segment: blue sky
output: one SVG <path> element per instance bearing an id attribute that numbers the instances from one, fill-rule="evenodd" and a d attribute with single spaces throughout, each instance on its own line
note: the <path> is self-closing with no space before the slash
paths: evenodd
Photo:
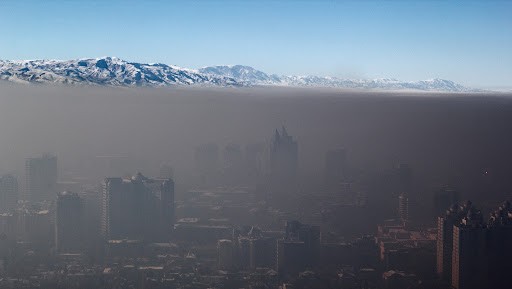
<path id="1" fill-rule="evenodd" d="M 159 62 L 193 68 L 221 64 L 246 64 L 267 72 L 283 74 L 310 74 L 368 78 L 389 77 L 407 80 L 427 79 L 436 77 L 449 79 L 475 87 L 512 87 L 512 1 L 302 1 L 251 1 L 197 1 L 98 1 L 59 0 L 39 1 L 2 0 L 0 4 L 0 19 L 3 27 L 0 39 L 0 59 L 29 59 L 50 58 L 63 59 L 106 56 L 116 56 L 130 61 Z"/>

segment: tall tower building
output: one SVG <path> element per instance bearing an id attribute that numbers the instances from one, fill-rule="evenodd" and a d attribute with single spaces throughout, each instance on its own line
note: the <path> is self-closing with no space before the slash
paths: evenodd
<path id="1" fill-rule="evenodd" d="M 225 270 L 233 270 L 235 267 L 235 249 L 234 245 L 232 241 L 227 239 L 222 239 L 218 241 L 217 245 L 218 261 L 218 265 L 220 269 Z"/>
<path id="2" fill-rule="evenodd" d="M 444 216 L 438 218 L 437 259 L 437 270 L 441 278 L 456 289 L 470 289 L 485 288 L 502 289 L 509 288 L 512 281 L 511 275 L 512 267 L 510 260 L 512 260 L 512 207 L 508 201 L 491 214 L 488 222 L 484 223 L 481 212 L 473 207 L 469 201 L 462 207 L 453 206 Z"/>
<path id="3" fill-rule="evenodd" d="M 500 289 L 510 288 L 512 283 L 512 278 L 511 274 L 512 270 L 512 205 L 507 201 L 500 206 L 497 210 L 492 213 L 488 222 L 487 242 L 488 256 L 488 260 L 489 264 L 488 269 L 489 274 L 488 277 L 489 283 L 487 288 Z"/>
<path id="4" fill-rule="evenodd" d="M 133 239 L 153 241 L 167 241 L 174 225 L 174 182 L 170 179 L 150 179 L 139 173 L 130 179 L 114 178 L 106 178 L 103 185 L 102 212 L 102 232 L 105 238 L 110 239 Z"/>
<path id="5" fill-rule="evenodd" d="M 317 264 L 317 257 L 320 253 L 320 228 L 317 226 L 303 224 L 298 221 L 286 221 L 285 238 L 277 240 L 277 269 L 278 273 L 281 277 L 292 276 L 307 269 L 314 269 Z"/>
<path id="6" fill-rule="evenodd" d="M 7 212 L 15 208 L 17 204 L 18 198 L 18 182 L 16 177 L 11 175 L 4 175 L 0 177 L 0 212 Z"/>
<path id="7" fill-rule="evenodd" d="M 410 212 L 411 212 L 410 208 L 414 203 L 412 192 L 412 171 L 408 164 L 399 163 L 394 169 L 395 190 L 398 194 L 398 204 L 397 208 L 398 216 L 402 221 L 408 221 L 411 217 Z"/>
<path id="8" fill-rule="evenodd" d="M 459 192 L 452 188 L 448 187 L 444 187 L 440 189 L 434 194 L 434 210 L 437 216 L 441 215 L 446 209 L 446 208 L 450 208 L 453 205 L 458 203 L 460 199 L 460 195 Z"/>
<path id="9" fill-rule="evenodd" d="M 453 229 L 452 275 L 452 280 L 451 284 L 454 289 L 474 289 L 491 288 L 485 285 L 488 284 L 488 252 L 486 245 L 487 229 L 483 221 L 482 213 L 471 206 L 466 215 L 459 224 L 456 224 Z"/>
<path id="10" fill-rule="evenodd" d="M 471 202 L 467 202 L 464 206 L 452 205 L 442 216 L 438 217 L 437 228 L 437 272 L 439 276 L 444 282 L 449 283 L 451 282 L 452 268 L 453 234 L 454 225 L 459 224 L 466 215 L 468 210 L 472 206 Z"/>
<path id="11" fill-rule="evenodd" d="M 409 198 L 407 194 L 405 193 L 401 193 L 398 198 L 398 213 L 399 217 L 402 221 L 407 222 L 409 219 Z"/>
<path id="12" fill-rule="evenodd" d="M 56 206 L 55 227 L 55 242 L 58 253 L 79 253 L 83 250 L 84 230 L 84 205 L 81 198 L 76 193 L 66 192 L 58 193 Z"/>
<path id="13" fill-rule="evenodd" d="M 288 134 L 286 129 L 283 126 L 281 132 L 276 130 L 271 142 L 270 153 L 270 172 L 272 177 L 272 181 L 276 184 L 292 183 L 296 181 L 296 179 L 298 168 L 298 145 L 296 140 Z"/>
<path id="14" fill-rule="evenodd" d="M 57 192 L 57 157 L 50 155 L 43 155 L 42 157 L 36 158 L 28 158 L 25 163 L 26 183 L 26 199 L 33 202 L 37 202 L 47 200 L 54 200 Z"/>
<path id="15" fill-rule="evenodd" d="M 325 169 L 324 173 L 325 183 L 327 190 L 332 191 L 340 190 L 341 184 L 346 176 L 346 150 L 343 148 L 339 148 L 327 152 L 325 158 Z"/>

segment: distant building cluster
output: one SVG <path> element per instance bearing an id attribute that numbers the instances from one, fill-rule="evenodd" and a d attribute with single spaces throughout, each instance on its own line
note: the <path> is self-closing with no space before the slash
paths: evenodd
<path id="1" fill-rule="evenodd" d="M 421 195 L 415 186 L 412 167 L 402 162 L 381 171 L 365 171 L 350 164 L 346 148 L 338 147 L 326 151 L 323 170 L 316 172 L 317 181 L 303 180 L 299 167 L 299 141 L 283 127 L 273 133 L 269 143 L 252 143 L 245 146 L 229 143 L 224 146 L 209 143 L 193 147 L 195 168 L 191 181 L 175 184 L 173 167 L 167 162 L 160 162 L 153 170 L 154 178 L 135 171 L 131 158 L 123 155 L 96 156 L 90 163 L 94 171 L 94 181 L 85 181 L 79 177 L 59 179 L 57 157 L 47 154 L 25 160 L 25 181 L 20 185 L 15 173 L 0 175 L 0 288 L 64 288 L 68 289 L 115 288 L 161 289 L 166 288 L 291 289 L 442 289 L 511 288 L 508 276 L 512 269 L 512 205 L 506 202 L 484 219 L 483 213 L 470 202 L 460 204 L 461 195 L 456 189 L 446 185 L 436 185 L 430 194 Z"/>
<path id="2" fill-rule="evenodd" d="M 510 288 L 510 274 L 512 267 L 510 262 L 512 255 L 512 208 L 509 202 L 506 202 L 490 215 L 486 223 L 482 214 L 470 201 L 462 205 L 454 205 L 442 216 L 438 218 L 437 257 L 437 273 L 455 289 L 478 288 Z"/>

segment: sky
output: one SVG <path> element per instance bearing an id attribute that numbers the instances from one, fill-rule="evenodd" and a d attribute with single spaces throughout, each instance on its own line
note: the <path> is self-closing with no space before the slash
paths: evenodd
<path id="1" fill-rule="evenodd" d="M 512 88 L 512 1 L 391 1 L 282 0 L 236 1 L 232 0 L 138 1 L 21 0 L 2 0 L 0 4 L 0 17 L 3 29 L 0 38 L 0 59 L 14 60 L 25 59 L 69 59 L 114 56 L 130 61 L 153 63 L 158 62 L 192 68 L 214 65 L 235 64 L 249 65 L 269 73 L 292 75 L 316 75 L 355 78 L 396 78 L 402 80 L 415 80 L 435 78 L 449 79 L 468 86 L 483 88 Z"/>

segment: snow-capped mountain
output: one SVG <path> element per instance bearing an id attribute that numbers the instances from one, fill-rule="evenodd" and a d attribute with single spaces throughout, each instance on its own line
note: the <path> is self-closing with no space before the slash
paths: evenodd
<path id="1" fill-rule="evenodd" d="M 333 77 L 311 76 L 283 76 L 266 73 L 248 66 L 239 65 L 229 66 L 217 66 L 205 67 L 197 70 L 162 64 L 146 64 L 126 61 L 113 57 L 104 57 L 93 59 L 63 60 L 44 60 L 0 61 L 0 79 L 18 82 L 31 83 L 53 83 L 77 85 L 140 86 L 162 86 L 185 85 L 214 86 L 283 86 L 306 87 L 334 87 L 338 88 L 400 90 L 445 91 L 455 92 L 472 91 L 467 88 L 448 80 L 437 79 L 407 82 L 394 79 L 346 79 Z"/>
<path id="2" fill-rule="evenodd" d="M 248 66 L 235 65 L 233 66 L 218 66 L 206 67 L 199 69 L 200 72 L 219 76 L 226 76 L 251 85 L 267 85 L 284 86 L 307 87 L 324 87 L 376 89 L 397 90 L 402 90 L 406 89 L 428 91 L 445 91 L 454 92 L 471 91 L 471 90 L 450 80 L 438 79 L 415 81 L 402 81 L 395 79 L 346 79 L 333 77 L 311 76 L 281 76 L 273 74 L 267 74 Z"/>
<path id="3" fill-rule="evenodd" d="M 216 66 L 206 67 L 199 69 L 199 72 L 213 75 L 230 77 L 237 80 L 242 82 L 247 83 L 254 85 L 275 85 L 282 82 L 281 77 L 274 75 L 269 75 L 261 71 L 254 69 L 253 67 L 240 65 L 235 65 L 231 66 Z"/>
<path id="4" fill-rule="evenodd" d="M 72 60 L 67 61 L 51 60 L 5 61 L 0 61 L 0 79 L 21 82 L 46 83 L 79 84 L 122 86 L 157 86 L 180 85 L 204 85 L 227 86 L 238 86 L 242 84 L 231 78 L 200 73 L 194 70 L 161 64 L 146 64 L 129 62 L 113 57 L 103 57 L 105 58 Z"/>

